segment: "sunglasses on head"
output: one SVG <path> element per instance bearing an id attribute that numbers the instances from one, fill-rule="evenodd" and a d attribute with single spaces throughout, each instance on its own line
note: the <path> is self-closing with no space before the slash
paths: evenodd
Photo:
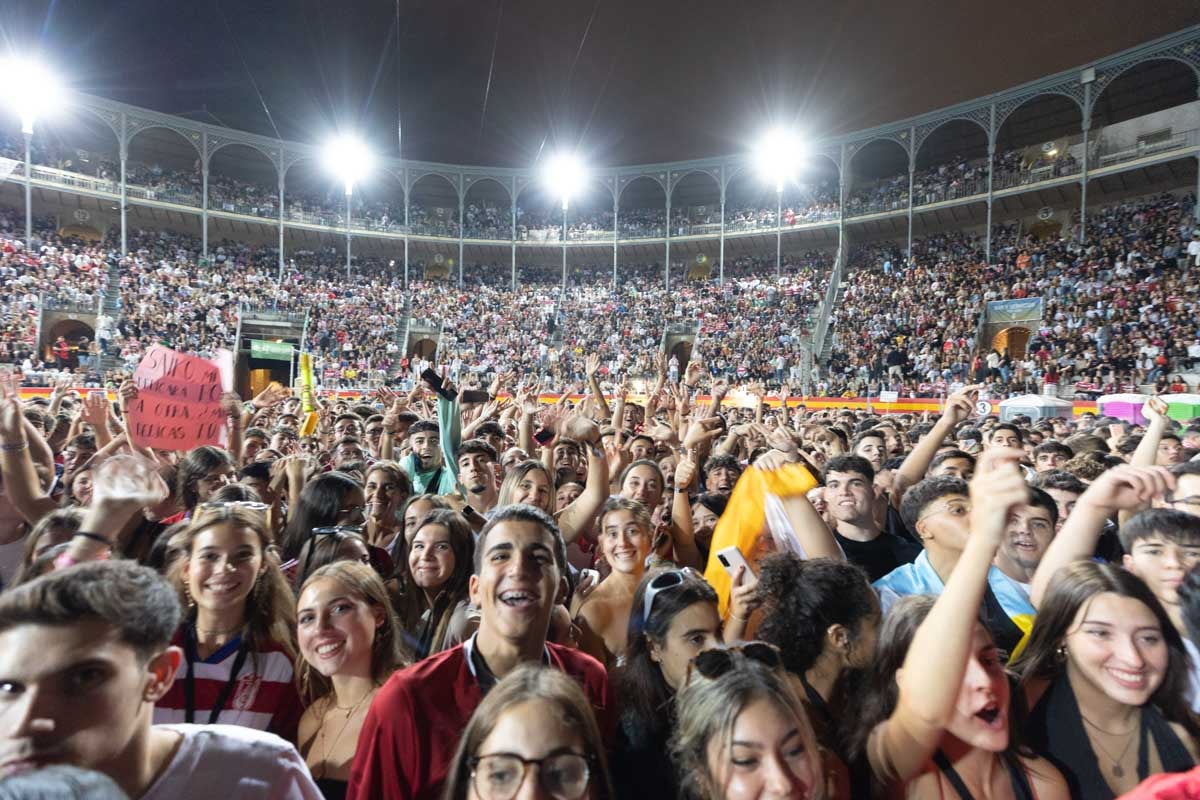
<path id="1" fill-rule="evenodd" d="M 653 609 L 654 600 L 660 592 L 666 591 L 680 586 L 689 578 L 703 580 L 702 576 L 690 567 L 670 570 L 657 575 L 648 584 L 643 600 L 642 621 L 645 626 Z"/>
<path id="2" fill-rule="evenodd" d="M 716 680 L 728 673 L 735 668 L 738 655 L 746 659 L 758 662 L 772 669 L 782 668 L 782 659 L 777 647 L 763 642 L 750 642 L 745 644 L 718 649 L 703 651 L 694 658 L 689 667 L 689 673 L 694 670 L 707 679 Z"/>
<path id="3" fill-rule="evenodd" d="M 254 501 L 205 501 L 197 505 L 195 515 L 206 514 L 218 515 L 225 519 L 229 518 L 235 509 L 265 514 L 270 507 L 266 504 Z"/>

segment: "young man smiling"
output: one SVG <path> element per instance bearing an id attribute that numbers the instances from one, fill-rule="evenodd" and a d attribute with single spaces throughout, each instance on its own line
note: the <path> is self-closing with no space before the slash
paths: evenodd
<path id="1" fill-rule="evenodd" d="M 431 657 L 393 675 L 378 692 L 364 722 L 352 769 L 348 795 L 351 800 L 435 800 L 440 797 L 459 736 L 486 692 L 519 664 L 538 661 L 577 678 L 602 722 L 607 719 L 608 687 L 604 668 L 590 656 L 545 641 L 554 605 L 564 600 L 567 591 L 565 546 L 555 522 L 541 510 L 523 504 L 501 508 L 480 532 L 475 552 L 475 573 L 470 580 L 470 598 L 481 614 L 478 632 L 464 644 Z"/>
<path id="2" fill-rule="evenodd" d="M 68 764 L 105 773 L 131 797 L 143 800 L 180 800 L 255 796 L 277 800 L 318 800 L 322 797 L 294 746 L 272 734 L 232 725 L 151 725 L 154 705 L 170 689 L 183 657 L 179 649 L 168 645 L 182 615 L 173 588 L 153 571 L 129 561 L 106 561 L 83 564 L 57 571 L 9 591 L 0 600 L 0 777 L 51 764 Z"/>

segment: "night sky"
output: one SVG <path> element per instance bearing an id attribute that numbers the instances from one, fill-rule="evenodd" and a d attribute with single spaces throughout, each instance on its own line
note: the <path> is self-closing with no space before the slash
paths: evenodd
<path id="1" fill-rule="evenodd" d="M 1200 22 L 1197 0 L 984 3 L 979 0 L 889 2 L 770 0 L 400 0 L 398 56 L 395 0 L 329 0 L 0 0 L 0 32 L 8 44 L 37 42 L 71 87 L 94 94 L 271 136 L 318 143 L 338 126 L 360 130 L 378 154 L 397 155 L 397 112 L 402 120 L 404 157 L 453 163 L 529 166 L 556 148 L 576 148 L 596 165 L 614 165 L 685 159 L 743 151 L 770 122 L 789 122 L 818 137 L 868 127 L 988 93 L 1088 61 Z"/>

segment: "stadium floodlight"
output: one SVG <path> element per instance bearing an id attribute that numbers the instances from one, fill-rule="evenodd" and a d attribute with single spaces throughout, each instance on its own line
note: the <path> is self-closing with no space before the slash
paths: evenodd
<path id="1" fill-rule="evenodd" d="M 552 156 L 547 162 L 543 170 L 543 181 L 555 197 L 561 200 L 562 212 L 562 229 L 561 233 L 562 253 L 562 291 L 565 295 L 567 278 L 567 214 L 570 200 L 582 190 L 587 178 L 587 172 L 582 162 L 576 154 L 563 152 Z"/>
<path id="2" fill-rule="evenodd" d="M 23 134 L 32 135 L 35 121 L 57 110 L 63 102 L 61 85 L 53 71 L 37 60 L 29 58 L 11 56 L 0 61 L 0 73 L 5 76 L 0 92 L 3 104 L 13 110 L 20 117 Z"/>
<path id="3" fill-rule="evenodd" d="M 587 172 L 581 160 L 576 155 L 569 153 L 561 153 L 552 157 L 546 164 L 543 177 L 546 184 L 555 197 L 561 200 L 564 210 L 568 207 L 569 201 L 581 191 L 586 180 Z"/>
<path id="4" fill-rule="evenodd" d="M 370 152 L 358 137 L 350 135 L 341 135 L 330 141 L 324 149 L 325 165 L 328 171 L 344 182 L 346 194 L 351 195 L 355 183 L 363 179 L 369 171 L 373 160 Z"/>
<path id="5" fill-rule="evenodd" d="M 351 231 L 352 197 L 354 184 L 364 178 L 370 170 L 373 160 L 370 152 L 360 139 L 351 135 L 341 135 L 329 142 L 324 149 L 324 158 L 326 169 L 344 183 L 346 200 L 346 269 L 348 279 L 351 273 Z"/>
<path id="6" fill-rule="evenodd" d="M 782 193 L 785 181 L 794 180 L 804 159 L 804 145 L 802 139 L 794 133 L 782 128 L 772 128 L 762 137 L 753 153 L 754 163 L 760 175 L 765 181 L 775 184 L 777 193 Z"/>
<path id="7" fill-rule="evenodd" d="M 776 256 L 777 275 L 781 274 L 782 260 L 782 194 L 786 182 L 795 180 L 804 158 L 804 145 L 799 136 L 788 130 L 776 127 L 769 130 L 760 141 L 754 152 L 753 157 L 756 168 L 764 180 L 775 184 L 777 197 L 777 211 L 775 221 L 777 233 L 777 251 Z"/>
<path id="8" fill-rule="evenodd" d="M 26 249 L 32 249 L 32 201 L 31 160 L 32 140 L 35 122 L 58 109 L 63 103 L 61 86 L 53 72 L 36 59 L 10 56 L 0 61 L 0 75 L 5 76 L 0 88 L 0 102 L 14 111 L 20 119 L 25 146 L 24 171 L 25 189 Z"/>

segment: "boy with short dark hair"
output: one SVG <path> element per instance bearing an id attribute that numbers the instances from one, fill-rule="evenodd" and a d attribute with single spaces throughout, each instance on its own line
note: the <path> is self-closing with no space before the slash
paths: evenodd
<path id="1" fill-rule="evenodd" d="M 0 776 L 55 763 L 71 764 L 105 773 L 132 797 L 148 800 L 228 798 L 252 795 L 291 800 L 318 800 L 322 796 L 293 745 L 270 733 L 231 725 L 151 725 L 154 706 L 173 684 L 183 653 L 169 644 L 182 616 L 173 588 L 154 571 L 129 561 L 102 561 L 61 569 L 0 595 Z"/>

